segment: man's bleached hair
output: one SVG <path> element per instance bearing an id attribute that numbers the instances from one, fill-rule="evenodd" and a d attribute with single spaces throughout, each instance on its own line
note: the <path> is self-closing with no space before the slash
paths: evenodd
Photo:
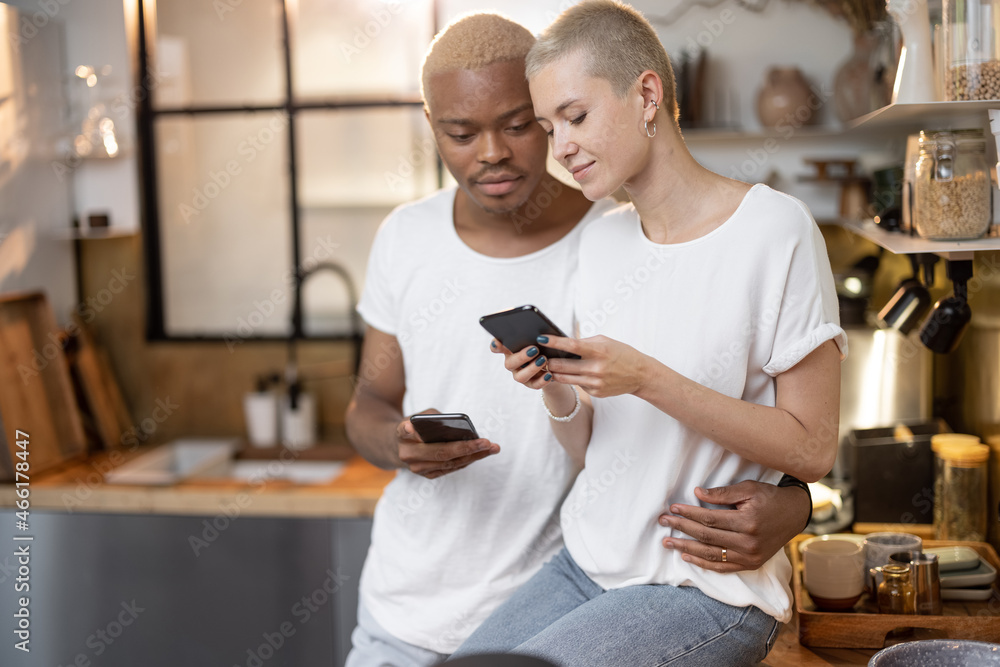
<path id="1" fill-rule="evenodd" d="M 421 82 L 421 94 L 426 108 L 429 104 L 429 81 L 434 74 L 457 70 L 479 70 L 499 62 L 523 61 L 535 41 L 534 36 L 523 26 L 499 14 L 482 12 L 475 12 L 458 17 L 436 35 L 429 48 L 422 65 Z"/>
<path id="2" fill-rule="evenodd" d="M 674 75 L 669 58 L 653 27 L 637 9 L 613 0 L 586 0 L 566 10 L 543 32 L 529 52 L 526 61 L 526 70 L 529 81 L 545 67 L 566 55 L 576 51 L 585 53 L 588 74 L 606 79 L 618 96 L 623 98 L 633 90 L 642 71 L 651 70 L 659 75 L 664 89 L 663 100 L 658 102 L 661 109 L 676 120 L 677 110 Z"/>

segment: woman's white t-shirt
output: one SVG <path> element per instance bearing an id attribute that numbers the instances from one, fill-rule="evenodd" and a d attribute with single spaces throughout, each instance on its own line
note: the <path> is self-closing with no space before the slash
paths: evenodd
<path id="1" fill-rule="evenodd" d="M 775 376 L 791 368 L 821 344 L 832 338 L 846 355 L 847 339 L 839 324 L 837 299 L 824 241 L 810 213 L 800 201 L 759 184 L 750 190 L 735 213 L 722 225 L 701 238 L 685 243 L 659 245 L 645 237 L 635 208 L 628 204 L 609 212 L 583 231 L 574 310 L 581 338 L 601 334 L 633 346 L 685 376 L 723 394 L 765 406 L 775 405 Z M 680 552 L 662 548 L 662 537 L 686 535 L 659 525 L 656 518 L 673 503 L 701 504 L 694 494 L 695 487 L 715 487 L 746 480 L 776 483 L 782 474 L 730 452 L 632 394 L 595 400 L 594 428 L 584 467 L 562 508 L 561 519 L 566 546 L 579 566 L 604 589 L 645 584 L 696 586 L 710 597 L 735 606 L 754 605 L 784 623 L 791 617 L 790 564 L 781 550 L 757 571 L 722 575 L 684 562 Z M 789 459 L 805 454 L 789 450 Z"/>

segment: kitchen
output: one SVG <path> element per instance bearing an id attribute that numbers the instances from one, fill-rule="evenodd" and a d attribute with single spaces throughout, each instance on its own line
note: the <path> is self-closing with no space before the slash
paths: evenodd
<path id="1" fill-rule="evenodd" d="M 276 461 L 282 474 L 303 462 L 302 476 L 335 470 L 345 459 L 344 410 L 351 394 L 359 324 L 353 311 L 373 233 L 392 206 L 423 196 L 448 180 L 436 161 L 417 97 L 417 67 L 436 26 L 482 3 L 419 3 L 294 3 L 289 25 L 271 3 L 160 3 L 146 15 L 150 34 L 138 35 L 136 3 L 12 3 L 22 11 L 11 23 L 25 40 L 23 52 L 39 49 L 42 75 L 54 74 L 60 104 L 26 95 L 26 117 L 45 119 L 44 110 L 63 107 L 79 131 L 48 138 L 51 152 L 40 164 L 10 151 L 13 175 L 4 188 L 0 291 L 44 290 L 59 326 L 70 327 L 74 311 L 87 323 L 94 346 L 104 349 L 128 413 L 117 418 L 123 443 L 46 490 L 42 477 L 32 492 L 36 524 L 53 532 L 35 561 L 38 586 L 53 595 L 47 606 L 39 598 L 33 659 L 64 665 L 81 655 L 99 665 L 148 660 L 153 648 L 177 660 L 247 662 L 245 647 L 291 618 L 290 609 L 305 596 L 317 609 L 268 664 L 342 661 L 353 623 L 357 573 L 367 547 L 367 520 L 388 474 L 351 462 L 331 494 L 318 485 L 259 476 L 261 461 Z M 654 22 L 673 57 L 693 41 L 708 53 L 700 126 L 684 130 L 696 158 L 718 173 L 771 184 L 804 200 L 821 223 L 851 215 L 851 160 L 860 177 L 903 161 L 909 133 L 956 124 L 917 114 L 846 130 L 835 109 L 835 75 L 853 52 L 852 25 L 811 2 L 636 3 Z M 845 388 L 841 430 L 943 420 L 955 431 L 989 438 L 997 425 L 996 251 L 974 252 L 968 299 L 973 318 L 955 353 L 933 356 L 916 340 L 867 331 L 850 341 L 857 359 L 867 346 L 897 345 L 896 352 L 866 355 L 873 368 Z M 304 443 L 325 446 L 276 450 L 290 460 L 263 457 L 268 447 L 251 448 L 257 476 L 241 493 L 222 483 L 113 487 L 102 480 L 146 444 L 251 437 L 252 396 L 284 394 L 291 385 L 303 400 L 284 417 Z M 912 270 L 904 251 L 882 253 L 859 235 L 873 226 L 822 225 L 836 273 L 844 276 L 845 302 L 875 316 Z M 773 66 L 798 66 L 817 99 L 816 117 L 764 131 L 757 100 Z M 181 609 L 149 603 L 150 628 L 142 629 L 143 616 L 99 657 L 85 639 L 114 619 L 119 603 L 164 596 L 166 586 L 179 586 L 198 611 L 168 633 L 162 629 Z M 537 33 L 563 8 L 557 3 L 505 3 L 501 9 Z M 154 44 L 159 67 L 132 67 L 140 38 Z M 987 127 L 986 103 L 972 103 L 953 121 Z M 274 613 L 238 617 L 240 588 Z M 943 262 L 938 263 L 930 291 L 935 301 L 953 290 Z M 283 48 L 283 29 L 298 36 L 290 53 Z M 856 266 L 870 255 L 879 258 L 876 272 Z M 190 562 L 164 556 L 179 544 Z M 988 128 L 986 164 L 997 161 Z M 4 497 L 12 531 L 15 495 Z M 286 88 L 285 67 L 295 71 L 295 90 Z M 842 172 L 821 177 L 820 164 Z M 213 596 L 199 590 L 214 580 Z"/>

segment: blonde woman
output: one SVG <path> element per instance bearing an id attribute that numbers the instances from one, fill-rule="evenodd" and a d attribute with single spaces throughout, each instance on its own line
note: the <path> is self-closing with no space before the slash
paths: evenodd
<path id="1" fill-rule="evenodd" d="M 566 666 L 753 665 L 767 656 L 781 623 L 791 618 L 790 565 L 781 551 L 758 569 L 741 573 L 698 568 L 671 543 L 684 537 L 668 520 L 648 521 L 676 503 L 699 505 L 694 489 L 752 480 L 776 483 L 782 472 L 813 482 L 832 468 L 837 442 L 840 361 L 847 352 L 825 245 L 811 214 L 800 201 L 761 185 L 752 186 L 717 175 L 696 163 L 678 131 L 671 64 L 652 27 L 637 11 L 618 2 L 586 1 L 564 12 L 528 52 L 527 74 L 536 117 L 549 136 L 553 154 L 595 202 L 623 186 L 633 201 L 598 218 L 582 235 L 574 307 L 580 338 L 538 340 L 546 346 L 578 354 L 580 360 L 546 359 L 534 348 L 512 352 L 493 342 L 516 380 L 541 392 L 554 432 L 570 456 L 586 464 L 560 510 L 565 548 L 473 633 L 455 655 L 507 651 L 538 656 Z M 723 548 L 713 557 L 724 566 L 729 554 Z"/>

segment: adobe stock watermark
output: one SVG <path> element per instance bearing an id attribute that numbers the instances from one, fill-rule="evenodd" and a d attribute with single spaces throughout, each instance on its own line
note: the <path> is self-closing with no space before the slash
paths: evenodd
<path id="1" fill-rule="evenodd" d="M 84 476 L 78 475 L 74 478 L 76 486 L 72 494 L 64 492 L 61 497 L 62 504 L 67 511 L 72 513 L 77 507 L 81 506 L 88 500 L 95 490 L 103 485 L 107 474 L 116 469 L 128 460 L 123 452 L 134 452 L 140 444 L 146 442 L 158 429 L 180 406 L 168 396 L 163 399 L 156 399 L 154 408 L 148 416 L 122 434 L 121 441 L 123 448 L 110 450 L 105 458 L 90 463 L 91 471 Z"/>
<path id="2" fill-rule="evenodd" d="M 120 294 L 136 279 L 136 274 L 130 272 L 125 266 L 120 269 L 112 270 L 110 279 L 106 285 L 74 308 L 74 312 L 84 323 L 89 324 Z M 19 363 L 17 370 L 22 381 L 26 386 L 30 380 L 36 377 L 47 368 L 52 361 L 59 359 L 63 348 L 63 341 L 60 335 L 50 332 L 47 336 L 49 341 L 39 349 L 33 349 L 31 364 Z M 66 334 L 71 337 L 79 334 L 79 325 L 72 320 L 66 328 Z"/>
<path id="3" fill-rule="evenodd" d="M 624 274 L 615 284 L 613 290 L 619 297 L 605 299 L 597 308 L 589 309 L 581 318 L 579 324 L 580 338 L 586 338 L 596 335 L 607 322 L 609 317 L 617 313 L 620 305 L 629 300 L 650 281 L 654 274 L 660 270 L 667 263 L 663 255 L 654 249 L 650 248 L 646 256 L 632 271 Z"/>
<path id="4" fill-rule="evenodd" d="M 326 569 L 326 577 L 322 584 L 310 593 L 304 596 L 291 607 L 290 614 L 297 623 L 287 620 L 281 623 L 272 631 L 265 631 L 261 635 L 263 641 L 257 646 L 246 649 L 246 657 L 242 664 L 237 663 L 232 667 L 262 667 L 276 655 L 297 632 L 299 628 L 306 625 L 343 587 L 351 579 L 348 575 L 341 573 L 339 566 L 336 572 Z"/>
<path id="5" fill-rule="evenodd" d="M 537 191 L 533 199 L 529 199 L 521 208 L 520 213 L 516 211 L 510 214 L 516 233 L 521 233 L 523 229 L 535 223 L 542 213 L 552 205 L 562 193 L 564 189 L 564 185 L 556 179 L 545 181 Z"/>
<path id="6" fill-rule="evenodd" d="M 211 546 L 242 516 L 244 511 L 252 505 L 255 497 L 263 491 L 271 479 L 279 477 L 288 464 L 298 459 L 300 451 L 283 449 L 277 459 L 268 461 L 262 470 L 256 471 L 246 480 L 251 490 L 249 493 L 244 491 L 237 493 L 232 499 L 219 504 L 220 511 L 210 518 L 203 520 L 200 534 L 192 534 L 188 536 L 188 544 L 194 556 L 198 557 Z"/>
<path id="7" fill-rule="evenodd" d="M 393 21 L 394 17 L 399 15 L 404 9 L 403 4 L 397 0 L 392 0 L 379 7 L 368 12 L 371 19 L 362 26 L 355 26 L 350 41 L 341 41 L 339 46 L 341 54 L 345 61 L 349 63 L 371 45 Z"/>
<path id="8" fill-rule="evenodd" d="M 406 183 L 415 173 L 418 168 L 433 160 L 436 154 L 436 145 L 432 137 L 427 137 L 422 141 L 414 145 L 413 149 L 407 154 L 399 157 L 397 167 L 394 172 L 384 171 L 384 179 L 386 184 L 392 192 L 396 192 L 398 188 Z"/>
<path id="9" fill-rule="evenodd" d="M 392 363 L 400 358 L 402 353 L 400 348 L 409 344 L 416 335 L 427 333 L 432 324 L 466 293 L 467 287 L 462 276 L 453 276 L 442 281 L 438 295 L 412 310 L 407 321 L 409 328 L 399 331 L 396 337 L 399 345 L 391 345 L 388 350 L 384 344 L 383 349 L 363 360 L 358 375 L 352 378 L 355 387 L 369 384 L 377 379 Z"/>
<path id="10" fill-rule="evenodd" d="M 138 606 L 136 599 L 129 601 L 124 601 L 120 603 L 121 610 L 104 627 L 98 628 L 85 640 L 85 645 L 90 651 L 77 653 L 66 665 L 66 667 L 90 667 L 99 664 L 91 660 L 102 656 L 123 635 L 127 628 L 133 625 L 146 608 Z M 61 662 L 58 667 L 63 667 Z"/>
<path id="11" fill-rule="evenodd" d="M 34 12 L 29 16 L 26 14 L 22 16 L 17 30 L 8 32 L 8 40 L 12 47 L 25 45 L 31 40 L 55 18 L 65 6 L 69 5 L 72 0 L 35 0 L 39 10 Z"/>
<path id="12" fill-rule="evenodd" d="M 702 21 L 702 29 L 694 35 L 688 35 L 686 45 L 688 50 L 695 52 L 709 47 L 721 36 L 727 27 L 733 24 L 736 20 L 736 15 L 731 9 L 725 9 L 714 19 L 706 19 Z"/>
<path id="13" fill-rule="evenodd" d="M 152 91 L 158 87 L 163 78 L 163 74 L 156 72 L 153 68 L 148 68 L 141 81 L 132 87 L 129 91 L 115 97 L 110 104 L 110 109 L 117 119 L 120 126 L 130 121 L 129 114 L 138 104 L 146 99 Z M 73 150 L 69 150 L 62 158 L 51 162 L 52 169 L 57 178 L 62 182 L 80 166 L 85 161 L 85 157 L 80 155 Z"/>
<path id="14" fill-rule="evenodd" d="M 178 204 L 178 211 L 186 224 L 190 224 L 193 218 L 203 213 L 219 195 L 230 186 L 235 178 L 242 174 L 244 167 L 252 163 L 279 135 L 289 124 L 288 116 L 279 111 L 275 111 L 266 125 L 253 134 L 249 134 L 237 147 L 237 153 L 243 160 L 229 159 L 219 170 L 209 170 L 208 181 L 201 186 L 193 188 L 191 200 L 187 203 L 182 202 Z"/>
<path id="15" fill-rule="evenodd" d="M 253 301 L 252 307 L 246 316 L 238 316 L 234 330 L 223 335 L 223 339 L 230 353 L 234 352 L 237 346 L 254 337 L 258 329 L 278 311 L 278 306 L 286 301 L 288 293 L 293 291 L 299 277 L 309 272 L 319 264 L 333 258 L 336 250 L 342 245 L 334 241 L 329 234 L 318 239 L 310 254 L 298 267 L 287 272 L 283 278 L 285 289 L 277 288 L 261 299 Z"/>

